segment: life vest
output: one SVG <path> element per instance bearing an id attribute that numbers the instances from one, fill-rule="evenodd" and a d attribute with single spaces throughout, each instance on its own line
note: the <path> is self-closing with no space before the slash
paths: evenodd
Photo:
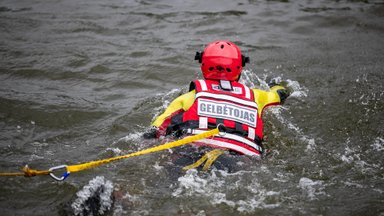
<path id="1" fill-rule="evenodd" d="M 243 84 L 236 82 L 226 82 L 210 80 L 196 80 L 191 83 L 190 90 L 196 90 L 196 95 L 193 105 L 186 111 L 176 115 L 171 118 L 171 122 L 167 129 L 167 134 L 173 133 L 180 136 L 182 133 L 193 134 L 198 134 L 210 129 L 215 128 L 221 124 L 225 126 L 225 132 L 211 138 L 198 141 L 197 143 L 218 148 L 226 148 L 240 153 L 245 155 L 258 156 L 262 153 L 261 138 L 262 140 L 262 121 L 258 114 L 258 106 L 255 100 L 254 95 L 252 90 Z M 223 83 L 227 85 L 226 89 L 223 88 Z"/>

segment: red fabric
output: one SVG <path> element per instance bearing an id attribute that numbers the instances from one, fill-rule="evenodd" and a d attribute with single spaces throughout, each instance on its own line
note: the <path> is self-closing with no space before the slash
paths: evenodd
<path id="1" fill-rule="evenodd" d="M 178 110 L 173 113 L 163 121 L 164 122 L 160 125 L 157 135 L 157 137 L 160 137 L 161 135 L 165 135 L 167 127 L 170 125 L 172 117 L 184 111 L 183 109 L 180 109 Z"/>
<path id="2" fill-rule="evenodd" d="M 195 85 L 196 95 L 200 92 L 206 92 L 214 94 L 228 95 L 247 101 L 251 102 L 256 104 L 254 100 L 253 90 L 249 89 L 250 99 L 246 97 L 246 88 L 243 84 L 236 82 L 230 82 L 234 88 L 241 88 L 241 93 L 236 94 L 232 92 L 214 89 L 212 86 L 219 86 L 219 82 L 211 80 L 204 80 L 208 89 L 204 91 L 199 81 L 194 81 Z M 207 97 L 201 97 L 196 99 L 190 109 L 183 113 L 183 122 L 194 121 L 199 121 L 200 116 L 198 116 L 198 101 L 200 98 L 204 99 Z M 242 148 L 250 151 L 255 154 L 260 155 L 259 151 L 248 145 L 238 141 L 217 137 L 213 137 L 214 140 L 222 141 L 233 144 Z M 255 135 L 262 139 L 262 120 L 257 113 L 256 109 L 257 122 L 255 130 Z M 236 122 L 233 120 L 224 119 L 223 123 L 225 127 L 229 128 L 236 129 Z M 233 101 L 222 100 L 220 99 L 209 98 L 210 101 L 215 101 L 219 102 L 222 101 L 226 101 L 226 103 L 234 104 L 244 107 L 247 105 L 237 103 Z M 213 123 L 217 125 L 217 119 L 213 117 L 207 117 L 209 123 Z M 243 130 L 247 133 L 250 126 L 244 123 L 241 124 Z M 252 140 L 247 137 L 243 137 L 250 141 L 255 142 Z M 205 130 L 207 128 L 200 128 L 201 130 Z M 256 108 L 248 106 L 254 110 Z"/>

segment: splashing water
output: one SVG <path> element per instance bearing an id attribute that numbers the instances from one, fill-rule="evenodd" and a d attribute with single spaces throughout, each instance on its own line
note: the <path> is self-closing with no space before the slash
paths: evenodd
<path id="1" fill-rule="evenodd" d="M 177 198 L 196 198 L 200 200 L 206 200 L 213 205 L 225 204 L 230 207 L 236 209 L 240 212 L 251 212 L 258 208 L 275 208 L 280 206 L 280 201 L 270 201 L 273 200 L 281 194 L 275 191 L 269 191 L 258 181 L 257 176 L 259 171 L 242 171 L 235 173 L 227 173 L 226 171 L 218 170 L 213 170 L 207 175 L 200 175 L 196 169 L 190 170 L 183 176 L 178 179 L 178 185 L 171 195 Z"/>
<path id="2" fill-rule="evenodd" d="M 262 74 L 262 78 L 261 78 L 255 73 L 250 70 L 243 70 L 242 73 L 240 80 L 240 82 L 246 85 L 251 88 L 259 88 L 263 90 L 265 90 L 269 89 L 267 81 L 266 82 L 268 75 L 266 74 Z"/>
<path id="3" fill-rule="evenodd" d="M 268 90 L 269 80 L 284 81 L 293 91 L 283 106 L 271 107 L 265 114 L 265 145 L 270 152 L 259 164 L 245 165 L 244 171 L 232 174 L 216 171 L 205 173 L 182 173 L 172 177 L 171 162 L 176 153 L 163 152 L 126 160 L 72 176 L 69 180 L 81 185 L 78 191 L 71 183 L 55 184 L 48 178 L 39 178 L 38 181 L 21 178 L 1 179 L 0 207 L 2 215 L 61 215 L 62 205 L 67 210 L 76 198 L 81 203 L 76 194 L 95 176 L 104 176 L 114 183 L 114 205 L 105 215 L 348 215 L 383 215 L 384 209 L 383 160 L 384 74 L 382 69 L 384 65 L 384 29 L 382 0 L 360 1 L 146 1 L 33 1 L 8 1 L 0 3 L 2 37 L 0 76 L 0 113 L 2 170 L 13 170 L 26 162 L 37 168 L 71 162 L 81 162 L 110 157 L 149 147 L 152 143 L 142 140 L 141 135 L 153 116 L 157 116 L 176 97 L 187 90 L 188 80 L 202 77 L 197 63 L 193 61 L 193 53 L 209 42 L 220 38 L 234 41 L 252 61 L 243 72 L 241 82 L 252 88 Z M 117 209 L 116 187 L 121 187 L 122 194 L 128 194 Z"/>
<path id="4" fill-rule="evenodd" d="M 266 68 L 260 78 L 256 73 L 255 73 L 250 70 L 245 70 L 242 72 L 242 76 L 240 81 L 252 88 L 257 88 L 268 91 L 269 89 L 268 82 L 272 81 L 272 80 L 276 83 L 282 83 L 291 93 L 290 98 L 294 98 L 299 99 L 304 98 L 308 96 L 308 89 L 303 86 L 301 86 L 299 82 L 289 79 L 284 80 L 283 78 L 279 76 L 271 78 L 268 77 L 271 76 L 267 74 L 268 70 Z M 307 143 L 306 152 L 310 151 L 315 149 L 316 144 L 315 139 L 303 134 L 300 128 L 287 118 L 282 115 L 283 111 L 289 111 L 289 108 L 282 106 L 276 107 L 269 107 L 268 112 L 272 113 L 282 125 L 284 125 L 289 129 L 295 132 L 298 137 L 300 137 L 300 140 Z M 280 68 L 282 66 L 277 66 Z M 259 86 L 255 85 L 258 84 Z M 270 81 L 267 80 L 270 79 Z"/>
<path id="5" fill-rule="evenodd" d="M 384 149 L 384 139 L 379 137 L 377 137 L 374 143 L 371 145 L 374 150 L 377 151 L 383 151 Z"/>
<path id="6" fill-rule="evenodd" d="M 316 199 L 316 195 L 325 194 L 323 191 L 324 189 L 323 182 L 321 181 L 314 181 L 308 178 L 304 177 L 302 177 L 299 182 L 299 186 L 306 194 L 310 200 L 312 200 Z"/>
<path id="7" fill-rule="evenodd" d="M 265 183 L 258 179 L 259 175 L 264 173 L 270 174 L 268 168 L 264 166 L 264 168 L 255 166 L 251 171 L 241 171 L 234 173 L 228 173 L 224 171 L 214 169 L 207 173 L 201 173 L 194 169 L 188 171 L 177 179 L 176 183 L 169 182 L 172 190 L 171 195 L 173 198 L 191 200 L 205 200 L 212 205 L 217 206 L 226 206 L 236 210 L 237 212 L 248 213 L 254 212 L 257 209 L 271 209 L 280 207 L 283 201 L 281 191 L 269 190 Z M 272 113 L 278 121 L 302 137 L 302 140 L 308 142 L 308 150 L 314 149 L 315 144 L 315 140 L 304 135 L 299 127 L 283 116 L 282 111 L 286 111 L 288 108 L 280 107 L 270 109 Z M 242 77 L 241 82 L 252 88 L 259 88 L 265 90 L 269 90 L 267 79 L 268 79 L 268 74 L 262 74 L 260 77 L 248 70 L 244 70 Z M 177 88 L 163 94 L 158 94 L 156 97 L 162 102 L 159 106 L 154 108 L 154 118 L 162 112 L 170 103 L 170 102 L 186 90 L 181 88 Z M 317 195 L 322 193 L 322 187 L 321 182 L 309 182 L 304 178 L 300 180 L 299 186 L 307 195 L 311 199 L 315 199 Z M 291 97 L 299 98 L 306 97 L 308 90 L 295 81 L 287 79 L 284 84 L 293 91 Z M 128 135 L 118 140 L 115 144 L 121 142 L 140 143 L 142 132 L 137 132 Z M 156 161 L 155 165 L 152 167 L 158 176 L 163 171 L 164 167 L 160 165 L 159 161 Z M 282 174 L 273 180 L 276 181 L 288 181 L 287 176 Z M 120 214 L 126 208 L 123 206 L 117 206 L 114 210 L 116 214 Z M 144 202 L 144 196 L 138 196 L 135 200 L 142 200 L 137 203 Z M 277 82 L 281 82 L 281 77 L 272 78 Z M 127 191 L 126 198 L 133 202 Z M 131 209 L 133 212 L 141 211 L 144 209 Z M 205 215 L 204 211 L 198 213 Z"/>
<path id="8" fill-rule="evenodd" d="M 76 194 L 77 197 L 71 205 L 72 210 L 74 215 L 80 215 L 78 216 L 98 214 L 102 215 L 107 212 L 112 206 L 113 201 L 112 199 L 113 185 L 111 181 L 105 180 L 104 176 L 98 176 L 88 182 L 88 185 L 84 186 L 82 190 L 78 191 Z"/>
<path id="9" fill-rule="evenodd" d="M 164 94 L 162 93 L 157 94 L 156 97 L 160 97 L 161 99 L 162 105 L 158 107 L 154 108 L 155 113 L 154 113 L 152 121 L 160 114 L 161 114 L 162 111 L 166 109 L 173 99 L 174 99 L 178 96 L 182 94 L 184 90 L 183 88 L 176 88 Z"/>
<path id="10" fill-rule="evenodd" d="M 284 80 L 283 78 L 279 76 L 271 78 L 270 75 L 266 74 L 267 73 L 261 74 L 261 78 L 255 73 L 250 70 L 244 70 L 241 77 L 240 81 L 251 88 L 256 88 L 264 90 L 269 90 L 269 88 L 268 83 L 272 81 L 276 83 L 281 83 L 286 87 L 291 90 L 291 94 L 290 97 L 300 98 L 304 97 L 308 97 L 307 96 L 308 89 L 300 85 L 301 84 L 297 81 L 296 81 L 289 79 Z"/>
<path id="11" fill-rule="evenodd" d="M 172 196 L 178 198 L 206 200 L 213 205 L 219 206 L 223 204 L 235 209 L 239 212 L 248 213 L 253 212 L 257 209 L 268 209 L 280 207 L 282 200 L 278 198 L 282 196 L 280 191 L 269 191 L 258 179 L 259 174 L 264 172 L 269 173 L 268 168 L 258 167 L 251 171 L 242 171 L 234 173 L 230 173 L 220 170 L 213 170 L 207 174 L 202 174 L 194 169 L 189 170 L 182 176 L 178 178 L 177 184 L 173 189 Z M 304 135 L 299 127 L 283 116 L 281 111 L 288 109 L 283 107 L 279 107 L 270 109 L 272 114 L 277 118 L 279 122 L 298 134 L 301 140 L 308 143 L 307 150 L 309 151 L 313 149 L 315 145 L 315 140 Z M 262 74 L 261 77 L 249 70 L 244 70 L 240 82 L 241 82 L 252 88 L 257 88 L 265 90 L 269 90 L 267 79 L 268 79 L 268 74 Z M 313 181 L 307 178 L 302 178 L 299 183 L 299 187 L 304 190 L 307 195 L 310 199 L 315 199 L 317 195 L 322 194 L 323 187 L 321 181 Z M 308 90 L 297 82 L 289 79 L 285 81 L 286 87 L 291 89 L 292 92 L 291 97 L 299 98 L 306 97 Z M 167 106 L 170 103 L 165 98 L 170 94 L 166 94 L 163 98 L 163 105 L 156 110 L 159 110 Z M 272 78 L 277 82 L 281 82 L 281 77 Z M 275 181 L 281 180 L 281 176 Z M 283 176 L 286 182 L 287 176 Z"/>

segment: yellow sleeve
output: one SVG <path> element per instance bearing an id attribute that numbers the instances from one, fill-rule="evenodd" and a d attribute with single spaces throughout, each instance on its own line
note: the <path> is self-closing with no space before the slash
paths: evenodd
<path id="1" fill-rule="evenodd" d="M 152 124 L 152 126 L 159 127 L 163 124 L 164 121 L 170 117 L 176 112 L 177 112 L 181 110 L 185 111 L 189 109 L 192 105 L 195 99 L 195 94 L 196 96 L 195 90 L 193 90 L 178 97 L 170 103 L 170 104 L 167 108 L 162 114 L 158 116 Z"/>
<path id="2" fill-rule="evenodd" d="M 270 105 L 274 105 L 282 103 L 279 95 L 277 92 L 279 90 L 285 90 L 285 88 L 281 86 L 276 85 L 269 90 L 271 91 L 265 91 L 257 89 L 252 89 L 254 93 L 255 97 L 255 101 L 258 105 L 258 113 L 260 116 L 264 108 Z"/>

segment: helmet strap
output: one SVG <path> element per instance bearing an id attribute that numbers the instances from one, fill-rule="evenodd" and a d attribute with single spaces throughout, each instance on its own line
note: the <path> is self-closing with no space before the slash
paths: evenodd
<path id="1" fill-rule="evenodd" d="M 202 64 L 202 60 L 203 52 L 196 52 L 194 60 L 198 60 L 200 64 L 201 62 Z"/>
<path id="2" fill-rule="evenodd" d="M 226 91 L 231 91 L 233 90 L 231 82 L 227 80 L 220 80 L 220 85 L 221 89 L 225 90 Z"/>
<path id="3" fill-rule="evenodd" d="M 247 64 L 245 63 L 250 63 L 250 58 L 246 56 L 241 55 L 242 59 L 242 65 L 243 67 Z"/>

